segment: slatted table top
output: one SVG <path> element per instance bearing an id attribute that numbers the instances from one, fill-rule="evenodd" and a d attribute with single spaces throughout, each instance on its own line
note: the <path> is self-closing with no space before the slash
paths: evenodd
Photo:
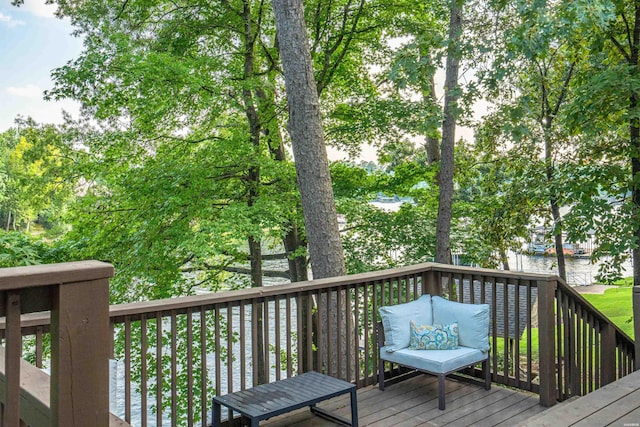
<path id="1" fill-rule="evenodd" d="M 342 380 L 331 377 L 313 371 L 272 383 L 257 386 L 250 389 L 220 396 L 213 397 L 213 401 L 232 409 L 245 416 L 255 419 L 266 419 L 290 411 L 312 405 L 321 401 L 345 394 L 355 390 L 355 385 Z"/>

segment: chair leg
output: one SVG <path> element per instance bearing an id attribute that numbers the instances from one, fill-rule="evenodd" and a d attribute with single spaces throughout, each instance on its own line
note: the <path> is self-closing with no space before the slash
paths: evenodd
<path id="1" fill-rule="evenodd" d="M 489 358 L 482 363 L 483 371 L 485 375 L 485 388 L 486 390 L 490 390 L 492 381 L 491 380 L 491 376 L 490 363 Z"/>
<path id="2" fill-rule="evenodd" d="M 445 408 L 445 374 L 438 374 L 438 406 L 440 410 L 444 410 Z"/>
<path id="3" fill-rule="evenodd" d="M 379 390 L 384 391 L 384 360 L 381 358 L 379 358 L 379 367 L 378 378 Z"/>

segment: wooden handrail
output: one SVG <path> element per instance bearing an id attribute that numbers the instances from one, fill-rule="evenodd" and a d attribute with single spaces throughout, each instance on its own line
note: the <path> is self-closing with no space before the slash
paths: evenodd
<path id="1" fill-rule="evenodd" d="M 49 389 L 50 419 L 45 423 L 36 422 L 32 425 L 107 427 L 109 422 L 108 377 L 108 361 L 111 339 L 109 327 L 109 279 L 114 273 L 112 265 L 96 261 L 81 261 L 68 263 L 0 269 L 0 313 L 5 315 L 4 384 L 1 403 L 10 410 L 4 410 L 3 423 L 6 427 L 17 427 L 25 421 L 20 418 L 21 409 L 22 377 L 26 369 L 31 372 L 21 359 L 22 345 L 22 314 L 50 309 L 51 375 Z M 31 317 L 37 319 L 42 313 Z M 29 414 L 39 411 L 29 410 Z"/>
<path id="2" fill-rule="evenodd" d="M 116 305 L 109 307 L 110 322 L 124 357 L 126 418 L 131 416 L 132 387 L 130 382 L 138 374 L 143 411 L 153 390 L 147 386 L 154 379 L 160 388 L 168 382 L 171 388 L 163 390 L 164 396 L 156 396 L 156 405 L 161 405 L 173 418 L 178 394 L 175 384 L 181 374 L 186 375 L 189 393 L 198 393 L 204 406 L 213 392 L 225 392 L 225 381 L 236 390 L 257 379 L 256 362 L 260 356 L 271 366 L 281 367 L 266 376 L 292 375 L 328 356 L 332 343 L 316 347 L 307 337 L 330 336 L 340 330 L 346 337 L 334 345 L 348 347 L 347 357 L 337 369 L 352 373 L 348 378 L 363 387 L 376 381 L 375 373 L 369 369 L 377 364 L 377 310 L 378 306 L 405 302 L 427 292 L 435 295 L 441 292 L 467 302 L 487 302 L 492 304 L 493 381 L 541 394 L 541 403 L 550 405 L 575 393 L 587 392 L 628 372 L 627 365 L 632 360 L 636 361 L 632 341 L 578 293 L 554 275 L 480 269 L 431 263 L 326 279 L 202 295 Z M 24 331 L 46 331 L 49 323 L 47 312 L 23 316 Z M 314 308 L 308 306 L 308 301 L 327 299 L 332 295 L 337 305 Z M 180 339 L 188 352 L 186 360 L 181 363 L 173 348 Z M 263 327 L 273 335 L 266 334 L 264 353 L 257 351 L 259 332 Z M 321 322 L 327 310 L 339 318 L 336 325 Z M 532 348 L 532 332 L 537 327 L 540 348 Z M 537 326 L 532 318 L 533 303 L 538 300 Z M 240 385 L 231 380 L 239 368 Z M 156 422 L 162 423 L 162 413 L 156 413 Z M 191 394 L 186 405 L 199 397 Z M 215 384 L 206 385 L 211 374 Z M 135 360 L 140 360 L 141 368 L 135 367 Z M 165 365 L 156 363 L 155 354 Z M 190 363 L 200 359 L 200 365 Z"/>

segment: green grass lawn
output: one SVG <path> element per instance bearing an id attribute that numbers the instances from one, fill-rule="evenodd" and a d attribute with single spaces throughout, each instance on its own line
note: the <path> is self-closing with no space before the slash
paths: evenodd
<path id="1" fill-rule="evenodd" d="M 632 287 L 620 287 L 606 290 L 604 294 L 583 294 L 583 296 L 617 325 L 621 329 L 625 332 L 633 339 L 634 335 L 632 317 Z"/>

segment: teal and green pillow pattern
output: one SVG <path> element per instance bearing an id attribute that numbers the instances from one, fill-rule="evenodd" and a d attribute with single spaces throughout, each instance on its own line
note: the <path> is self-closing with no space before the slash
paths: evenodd
<path id="1" fill-rule="evenodd" d="M 438 324 L 430 325 L 417 325 L 412 319 L 410 322 L 410 338 L 409 349 L 418 350 L 449 350 L 458 348 L 458 325 L 456 322 L 442 325 Z"/>

